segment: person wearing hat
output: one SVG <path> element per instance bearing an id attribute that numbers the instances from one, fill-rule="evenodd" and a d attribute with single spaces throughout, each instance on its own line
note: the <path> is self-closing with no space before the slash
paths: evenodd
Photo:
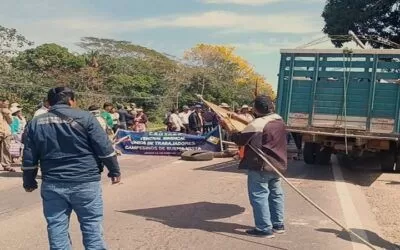
<path id="1" fill-rule="evenodd" d="M 21 131 L 24 129 L 27 123 L 26 118 L 23 116 L 22 111 L 22 106 L 18 103 L 12 103 L 11 106 L 11 108 L 16 107 L 21 109 L 21 111 L 17 116 L 18 120 L 19 119 Z"/>
<path id="2" fill-rule="evenodd" d="M 143 111 L 144 111 L 143 108 L 136 108 L 137 114 L 134 120 L 134 130 L 137 132 L 146 132 L 148 119 L 146 115 Z"/>
<path id="3" fill-rule="evenodd" d="M 270 166 L 263 161 L 248 145 L 251 145 L 262 150 L 265 156 L 273 166 L 281 172 L 287 171 L 287 142 L 286 137 L 287 133 L 285 124 L 282 118 L 273 112 L 274 108 L 271 98 L 264 95 L 255 97 L 254 106 L 254 110 L 256 117 L 243 131 L 232 133 L 231 138 L 238 146 L 245 146 L 244 155 L 239 165 L 239 169 L 248 169 L 248 193 L 253 212 L 255 223 L 255 228 L 245 232 L 250 235 L 270 238 L 274 237 L 274 233 L 285 233 L 284 220 L 284 197 L 280 179 Z"/>
<path id="4" fill-rule="evenodd" d="M 191 114 L 190 108 L 186 105 L 183 106 L 183 110 L 180 114 L 179 112 L 179 118 L 180 118 L 183 125 L 182 132 L 189 133 L 189 117 Z"/>
<path id="5" fill-rule="evenodd" d="M 24 127 L 22 126 L 20 117 L 22 117 L 22 110 L 20 107 L 16 106 L 12 106 L 10 109 L 12 117 L 12 123 L 10 124 L 11 130 L 12 135 L 14 136 L 22 133 Z"/>
<path id="6" fill-rule="evenodd" d="M 4 99 L 0 101 L 0 164 L 2 168 L 3 166 L 4 171 L 6 171 L 15 172 L 15 171 L 11 166 L 12 162 L 10 150 L 11 143 L 12 137 L 11 128 L 10 126 L 12 122 L 12 118 L 10 109 L 9 108 L 9 101 Z"/>
<path id="7" fill-rule="evenodd" d="M 130 103 L 130 108 L 129 113 L 135 117 L 136 117 L 137 113 L 137 105 L 134 103 Z"/>
<path id="8" fill-rule="evenodd" d="M 13 163 L 15 158 L 16 159 L 20 158 L 21 154 L 22 144 L 22 135 L 25 125 L 23 122 L 24 120 L 22 114 L 22 109 L 13 103 L 10 109 L 12 116 L 12 122 L 10 125 L 12 135 L 13 139 L 10 146 L 10 153 L 12 157 L 12 158 Z"/>
<path id="9" fill-rule="evenodd" d="M 183 125 L 181 120 L 179 117 L 179 111 L 177 108 L 173 108 L 169 117 L 169 121 L 170 127 L 169 131 L 174 132 L 181 132 L 183 128 Z"/>
<path id="10" fill-rule="evenodd" d="M 247 105 L 243 105 L 240 111 L 239 117 L 246 121 L 250 122 L 254 120 L 254 117 L 250 114 L 249 110 L 249 106 Z"/>
<path id="11" fill-rule="evenodd" d="M 231 111 L 231 107 L 226 103 L 222 103 L 218 106 L 226 110 Z"/>
<path id="12" fill-rule="evenodd" d="M 202 113 L 202 106 L 200 105 L 195 105 L 195 110 L 189 117 L 189 133 L 195 135 L 201 135 L 203 132 L 203 121 L 201 111 Z"/>

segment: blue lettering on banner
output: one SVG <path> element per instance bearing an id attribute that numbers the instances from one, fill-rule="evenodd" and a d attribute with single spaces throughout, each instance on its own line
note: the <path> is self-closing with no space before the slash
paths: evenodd
<path id="1" fill-rule="evenodd" d="M 219 127 L 215 129 L 206 135 L 203 136 L 191 135 L 173 132 L 136 132 L 125 130 L 118 130 L 116 135 L 117 141 L 121 141 L 115 146 L 124 154 L 158 155 L 180 155 L 182 151 L 193 150 L 206 150 L 214 152 L 218 152 L 221 150 L 220 145 Z"/>

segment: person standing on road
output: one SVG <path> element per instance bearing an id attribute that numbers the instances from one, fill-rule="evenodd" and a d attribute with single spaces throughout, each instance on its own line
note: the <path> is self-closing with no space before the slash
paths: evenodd
<path id="1" fill-rule="evenodd" d="M 248 122 L 250 122 L 254 120 L 254 117 L 250 114 L 249 110 L 249 106 L 247 105 L 243 105 L 240 111 L 239 117 L 240 117 L 244 120 Z"/>
<path id="2" fill-rule="evenodd" d="M 9 101 L 7 100 L 0 100 L 0 164 L 3 168 L 4 171 L 15 172 L 11 165 L 12 163 L 12 159 L 10 150 L 12 137 L 12 134 L 10 125 L 12 124 L 12 117 L 11 112 L 9 108 Z"/>
<path id="3" fill-rule="evenodd" d="M 175 132 L 181 132 L 183 125 L 181 119 L 179 117 L 179 110 L 176 108 L 175 108 L 171 110 L 171 115 L 169 117 L 169 123 L 171 124 L 170 127 L 170 131 Z"/>
<path id="4" fill-rule="evenodd" d="M 103 108 L 104 109 L 101 113 L 101 116 L 106 120 L 107 126 L 111 131 L 113 127 L 113 119 L 111 113 L 111 112 L 113 108 L 113 104 L 109 103 L 104 103 Z"/>
<path id="5" fill-rule="evenodd" d="M 184 128 L 183 128 L 182 132 L 189 133 L 189 117 L 191 114 L 191 112 L 188 106 L 186 104 L 184 107 L 183 105 L 183 110 L 179 115 L 180 118 Z"/>
<path id="6" fill-rule="evenodd" d="M 96 105 L 91 105 L 88 109 L 89 112 L 96 118 L 100 125 L 102 129 L 106 132 L 107 132 L 107 121 L 101 116 L 101 112 L 102 112 L 98 106 Z"/>
<path id="7" fill-rule="evenodd" d="M 274 237 L 274 233 L 285 233 L 284 220 L 284 196 L 280 178 L 248 145 L 251 145 L 262 150 L 265 154 L 267 158 L 279 171 L 284 172 L 287 168 L 287 150 L 286 129 L 285 124 L 281 117 L 273 112 L 273 106 L 271 98 L 264 95 L 256 97 L 254 104 L 254 108 L 256 119 L 247 126 L 244 130 L 239 133 L 233 133 L 231 138 L 233 142 L 240 146 L 245 146 L 244 152 L 244 156 L 239 165 L 239 169 L 248 169 L 248 191 L 250 202 L 252 206 L 255 223 L 255 228 L 245 232 L 250 235 L 270 238 Z"/>
<path id="8" fill-rule="evenodd" d="M 119 126 L 119 113 L 118 113 L 116 108 L 114 106 L 111 111 L 111 115 L 113 120 L 113 128 L 112 128 L 114 133 L 118 130 Z"/>
<path id="9" fill-rule="evenodd" d="M 216 118 L 216 114 L 209 108 L 202 113 L 202 117 L 204 122 L 203 127 L 203 132 L 206 133 L 207 133 L 211 132 L 214 128 L 213 126 L 215 122 Z"/>
<path id="10" fill-rule="evenodd" d="M 203 121 L 201 111 L 202 113 L 202 106 L 200 105 L 196 105 L 195 107 L 195 111 L 190 114 L 189 119 L 189 126 L 190 134 L 195 135 L 202 135 L 203 131 Z"/>
<path id="11" fill-rule="evenodd" d="M 134 117 L 130 114 L 128 112 L 121 103 L 117 105 L 119 117 L 119 128 L 125 130 L 127 130 L 127 121 L 129 120 L 133 120 Z"/>
<path id="12" fill-rule="evenodd" d="M 103 164 L 107 167 L 112 184 L 118 184 L 121 179 L 120 169 L 115 152 L 106 134 L 94 116 L 87 112 L 75 108 L 76 104 L 74 91 L 66 87 L 51 88 L 47 95 L 51 108 L 48 113 L 35 117 L 27 126 L 25 146 L 23 153 L 23 187 L 26 192 L 31 192 L 38 188 L 36 179 L 39 163 L 42 174 L 41 194 L 43 202 L 43 209 L 47 224 L 49 244 L 51 250 L 66 249 L 72 249 L 68 230 L 71 211 L 75 212 L 79 221 L 85 249 L 91 249 L 102 250 L 106 248 L 103 236 L 102 224 L 103 220 L 103 204 L 101 186 L 101 174 L 103 170 Z"/>
<path id="13" fill-rule="evenodd" d="M 50 107 L 49 103 L 47 99 L 48 98 L 44 98 L 42 104 L 41 102 L 41 107 L 35 112 L 33 117 L 35 117 L 48 112 L 48 111 Z"/>
<path id="14" fill-rule="evenodd" d="M 136 116 L 134 120 L 135 132 L 146 132 L 148 119 L 146 114 L 145 114 L 143 109 L 142 108 L 138 108 L 136 109 L 137 113 Z"/>

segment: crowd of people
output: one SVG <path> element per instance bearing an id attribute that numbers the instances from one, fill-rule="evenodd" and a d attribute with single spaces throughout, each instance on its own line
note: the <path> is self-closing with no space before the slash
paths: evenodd
<path id="1" fill-rule="evenodd" d="M 87 108 L 90 113 L 76 108 L 75 93 L 71 89 L 64 87 L 50 89 L 47 97 L 35 113 L 36 118 L 27 123 L 22 113 L 22 107 L 17 103 L 10 104 L 8 100 L 0 100 L 0 146 L 1 164 L 5 171 L 12 171 L 11 141 L 17 141 L 24 144 L 22 165 L 23 175 L 23 186 L 26 192 L 31 192 L 38 188 L 37 177 L 39 166 L 42 174 L 41 195 L 43 199 L 43 210 L 47 223 L 49 243 L 51 249 L 71 249 L 71 243 L 68 232 L 69 219 L 73 210 L 76 214 L 80 223 L 85 249 L 106 249 L 102 230 L 103 214 L 103 202 L 101 194 L 101 173 L 105 166 L 109 171 L 108 175 L 113 185 L 121 182 L 121 174 L 115 151 L 107 135 L 107 131 L 113 132 L 120 128 L 141 132 L 146 131 L 147 118 L 142 109 L 133 103 L 125 107 L 119 104 L 104 103 L 103 108 L 94 105 Z M 254 110 L 245 104 L 236 113 L 236 117 L 250 123 L 242 132 L 230 131 L 215 113 L 199 104 L 192 107 L 184 106 L 182 112 L 174 108 L 166 117 L 166 123 L 169 131 L 183 132 L 197 135 L 207 133 L 219 125 L 226 129 L 233 142 L 245 150 L 238 168 L 248 170 L 248 192 L 256 227 L 245 232 L 250 235 L 271 238 L 276 234 L 284 233 L 284 198 L 279 176 L 275 174 L 269 165 L 264 163 L 252 148 L 259 148 L 274 167 L 283 173 L 287 167 L 287 134 L 284 121 L 279 115 L 275 114 L 272 99 L 266 96 L 257 96 L 254 102 Z M 223 103 L 219 106 L 234 113 L 228 104 Z"/>
<path id="2" fill-rule="evenodd" d="M 196 135 L 200 135 L 209 133 L 216 127 L 220 124 L 220 120 L 216 113 L 200 104 L 197 104 L 191 107 L 186 105 L 182 107 L 181 113 L 178 108 L 173 108 L 171 112 L 167 113 L 165 119 L 165 123 L 167 126 L 167 130 L 173 132 L 178 132 Z M 248 105 L 244 105 L 239 109 L 235 110 L 235 112 L 239 118 L 248 122 L 254 121 L 254 117 L 251 113 L 251 109 Z M 234 112 L 230 106 L 226 103 L 222 103 L 218 106 L 228 111 Z"/>
<path id="3" fill-rule="evenodd" d="M 27 120 L 23 114 L 23 107 L 17 103 L 10 103 L 7 99 L 2 99 L 0 102 L 0 148 L 1 166 L 4 171 L 15 172 L 12 164 L 19 162 L 23 148 L 23 142 L 22 144 L 24 130 L 27 124 Z M 87 110 L 94 115 L 100 124 L 102 128 L 106 131 L 109 136 L 113 136 L 117 129 L 121 129 L 130 130 L 138 132 L 145 132 L 147 129 L 148 119 L 142 108 L 138 108 L 135 103 L 131 103 L 125 106 L 121 104 L 104 103 L 102 109 L 96 105 L 91 105 Z M 46 97 L 38 106 L 33 116 L 36 117 L 48 112 L 50 105 Z"/>
<path id="4" fill-rule="evenodd" d="M 27 120 L 23 114 L 23 107 L 17 103 L 11 103 L 7 100 L 0 100 L 0 147 L 1 165 L 5 171 L 15 171 L 12 167 L 12 163 L 19 161 L 22 152 L 23 146 L 22 142 L 24 129 L 27 124 Z M 146 132 L 148 125 L 148 117 L 144 112 L 143 108 L 137 107 L 135 103 L 131 103 L 127 105 L 119 104 L 113 104 L 106 101 L 101 108 L 97 105 L 91 105 L 87 110 L 94 115 L 103 129 L 109 136 L 113 136 L 118 129 L 131 130 L 137 132 Z M 166 115 L 165 120 L 166 129 L 171 132 L 178 132 L 196 135 L 202 135 L 210 132 L 217 127 L 220 122 L 219 118 L 211 109 L 207 108 L 200 104 L 197 104 L 190 107 L 186 105 L 181 110 L 174 108 Z M 220 107 L 229 111 L 234 112 L 243 120 L 250 122 L 255 118 L 251 113 L 251 109 L 248 105 L 244 105 L 239 109 L 233 110 L 227 103 L 221 103 Z M 34 114 L 34 118 L 49 111 L 50 105 L 48 99 L 44 98 Z M 229 140 L 226 133 L 222 132 L 225 140 Z"/>
<path id="5" fill-rule="evenodd" d="M 144 112 L 143 108 L 137 108 L 135 103 L 130 103 L 129 105 L 125 106 L 121 104 L 116 104 L 116 105 L 107 102 L 103 104 L 103 109 L 95 105 L 90 106 L 88 109 L 97 119 L 101 125 L 103 129 L 111 133 L 115 133 L 118 129 L 131 130 L 137 132 L 145 132 L 147 129 L 148 120 L 147 116 Z"/>

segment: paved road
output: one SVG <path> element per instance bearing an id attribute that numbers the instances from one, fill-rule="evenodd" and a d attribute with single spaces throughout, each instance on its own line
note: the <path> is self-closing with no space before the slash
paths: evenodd
<path id="1" fill-rule="evenodd" d="M 335 249 L 367 249 L 362 245 L 351 241 L 350 237 L 308 204 L 286 186 L 286 225 L 289 232 L 274 239 L 263 239 L 246 236 L 243 232 L 253 225 L 252 215 L 247 196 L 245 174 L 236 170 L 236 163 L 220 159 L 209 162 L 184 162 L 172 157 L 125 156 L 120 159 L 124 177 L 122 185 L 112 186 L 104 180 L 105 218 L 105 235 L 109 249 Z M 288 176 L 293 183 L 333 216 L 351 227 L 378 246 L 394 249 L 393 245 L 383 239 L 362 192 L 355 186 L 344 181 L 345 177 L 338 167 L 315 167 L 305 166 L 299 162 L 292 162 Z M 20 187 L 20 174 L 0 173 L 0 249 L 30 249 L 47 249 L 46 227 L 42 215 L 39 193 L 25 193 Z M 79 228 L 73 216 L 71 224 L 71 234 L 74 244 L 74 249 L 81 249 Z"/>

